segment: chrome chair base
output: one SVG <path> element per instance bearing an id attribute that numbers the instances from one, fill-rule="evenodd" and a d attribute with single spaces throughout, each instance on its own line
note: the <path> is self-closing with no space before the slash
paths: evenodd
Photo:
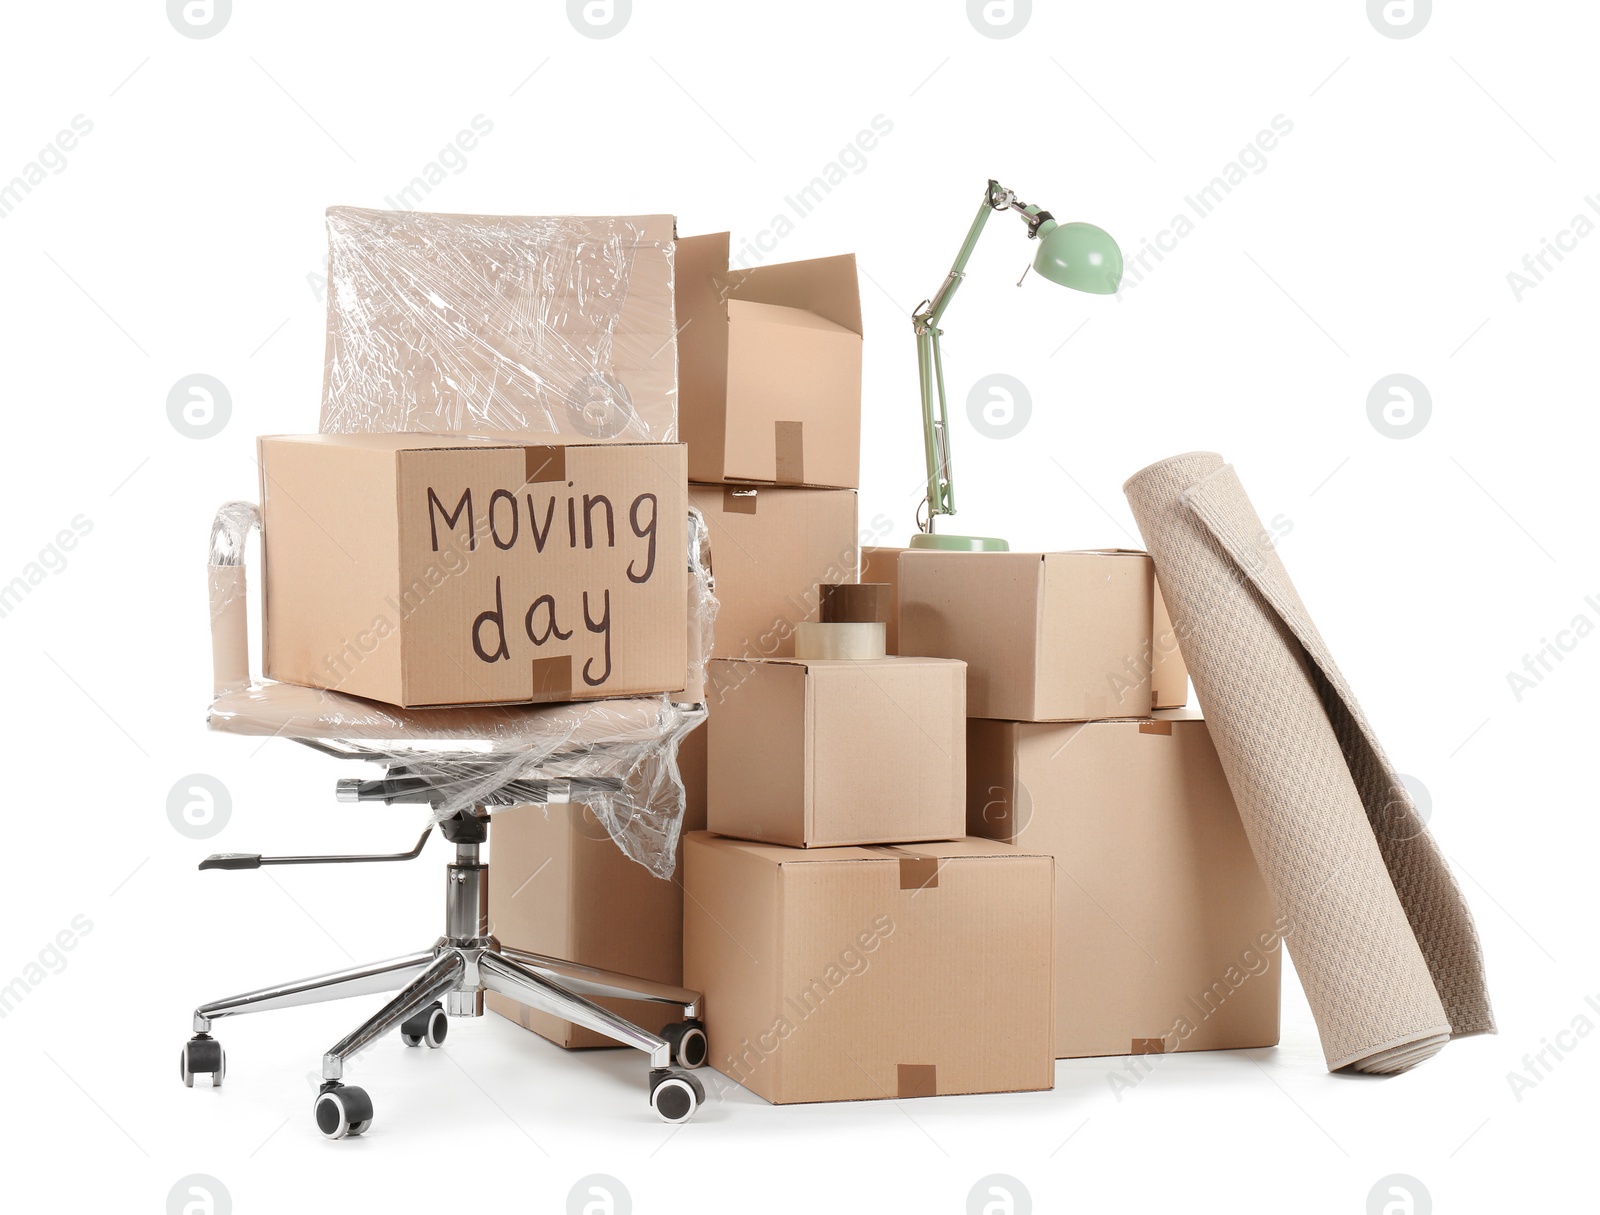
<path id="1" fill-rule="evenodd" d="M 407 1045 L 442 1045 L 450 1016 L 482 1016 L 485 992 L 491 991 L 645 1052 L 650 1058 L 650 1103 L 660 1117 L 669 1122 L 685 1122 L 704 1100 L 703 1087 L 691 1073 L 709 1058 L 698 992 L 573 963 L 506 946 L 487 934 L 488 865 L 478 862 L 478 843 L 457 843 L 455 862 L 447 866 L 447 931 L 429 950 L 232 996 L 198 1006 L 193 1017 L 194 1037 L 184 1046 L 179 1073 L 187 1086 L 200 1074 L 220 1086 L 226 1070 L 225 1054 L 211 1033 L 214 1022 L 226 1017 L 378 993 L 397 992 L 379 1011 L 331 1047 L 322 1057 L 323 1084 L 314 1107 L 318 1128 L 331 1139 L 359 1135 L 372 1124 L 372 1105 L 365 1091 L 342 1083 L 345 1064 L 381 1037 L 398 1029 Z M 590 999 L 595 996 L 633 999 L 680 1007 L 684 1018 L 656 1035 Z"/>

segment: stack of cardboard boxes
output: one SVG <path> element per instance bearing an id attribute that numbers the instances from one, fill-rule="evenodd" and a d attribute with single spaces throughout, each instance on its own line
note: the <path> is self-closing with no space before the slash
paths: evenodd
<path id="1" fill-rule="evenodd" d="M 971 834 L 1016 844 L 1052 857 L 1055 869 L 1054 1054 L 1060 1058 L 1267 1046 L 1277 1043 L 1281 943 L 1289 926 L 1276 918 L 1201 715 L 1186 708 L 1187 674 L 1146 554 L 1113 550 L 1063 553 L 944 553 L 911 551 L 897 554 L 901 649 L 964 658 L 968 664 L 967 826 Z"/>
<path id="2" fill-rule="evenodd" d="M 559 345 L 574 365 L 519 382 L 518 290 L 547 290 L 535 273 L 490 317 L 470 276 L 459 305 L 382 298 L 424 363 L 453 369 L 423 395 L 377 342 L 361 345 L 383 316 L 338 321 L 369 259 L 402 258 L 413 281 L 441 242 L 406 225 L 460 227 L 457 217 L 409 217 L 395 239 L 362 213 L 329 218 L 341 291 L 330 294 L 329 401 L 322 435 L 261 441 L 267 544 L 266 673 L 404 706 L 513 703 L 679 691 L 685 665 L 685 572 L 666 541 L 691 503 L 708 522 L 720 608 L 708 678 L 709 719 L 680 749 L 687 808 L 676 879 L 663 882 L 626 857 L 583 805 L 496 815 L 491 930 L 508 945 L 703 991 L 712 1066 L 775 1103 L 1050 1088 L 1054 1058 L 1258 1046 L 1276 1042 L 1281 937 L 1200 715 L 1184 710 L 1188 680 L 1144 553 L 973 553 L 877 548 L 889 525 L 858 523 L 862 325 L 853 256 L 743 269 L 729 267 L 727 234 L 669 241 L 667 216 L 607 221 L 472 220 L 457 236 L 468 250 L 509 242 L 527 259 L 570 230 L 633 268 L 617 315 Z M 820 622 L 823 588 L 859 580 L 883 586 L 886 657 L 820 658 L 796 636 Z M 491 994 L 489 1007 L 567 1048 L 612 1044 L 597 1035 Z M 661 1006 L 603 1000 L 652 1030 L 670 1016 Z M 678 445 L 662 443 L 676 374 Z M 597 341 L 622 379 L 587 370 Z M 401 425 L 371 422 L 401 395 Z"/>
<path id="3" fill-rule="evenodd" d="M 718 600 L 714 656 L 743 659 L 793 656 L 795 627 L 818 616 L 818 584 L 854 581 L 861 544 L 858 511 L 862 341 L 858 282 L 853 254 L 744 270 L 730 268 L 728 233 L 678 239 L 674 272 L 679 360 L 679 429 L 688 449 L 688 502 L 702 512 L 709 530 Z M 622 855 L 584 806 L 500 816 L 496 828 L 490 919 L 499 938 L 520 947 L 662 982 L 683 982 L 683 873 L 664 883 Z M 707 728 L 687 736 L 678 754 L 686 795 L 684 831 L 703 830 L 707 820 Z M 565 1047 L 612 1046 L 595 1033 L 491 994 L 489 1007 Z M 653 1030 L 670 1017 L 659 1005 L 608 999 L 607 1004 Z"/>

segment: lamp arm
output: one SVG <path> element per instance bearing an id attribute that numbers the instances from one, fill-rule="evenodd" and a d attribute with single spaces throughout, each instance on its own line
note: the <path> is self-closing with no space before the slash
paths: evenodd
<path id="1" fill-rule="evenodd" d="M 992 211 L 1013 208 L 1023 211 L 1025 207 L 1011 191 L 990 180 L 981 206 L 947 275 L 934 295 L 919 306 L 912 319 L 918 343 L 919 379 L 923 418 L 928 510 L 927 530 L 932 532 L 934 516 L 955 513 L 946 394 L 943 376 L 939 324 L 953 296 L 965 277 L 966 267 Z M 1024 211 L 1031 235 L 1038 221 Z"/>

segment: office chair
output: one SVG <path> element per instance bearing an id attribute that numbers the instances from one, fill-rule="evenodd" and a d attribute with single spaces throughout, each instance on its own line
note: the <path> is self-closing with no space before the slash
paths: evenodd
<path id="1" fill-rule="evenodd" d="M 709 1058 L 699 993 L 533 953 L 497 942 L 488 923 L 489 866 L 479 859 L 494 808 L 574 802 L 586 803 L 627 853 L 664 877 L 671 873 L 684 801 L 676 766 L 677 742 L 705 718 L 703 675 L 714 608 L 705 522 L 691 509 L 689 539 L 691 672 L 683 702 L 646 697 L 568 704 L 407 710 L 324 690 L 250 678 L 244 554 L 247 534 L 261 522 L 253 503 L 228 503 L 218 512 L 212 533 L 210 571 L 215 698 L 208 713 L 209 728 L 237 735 L 287 738 L 326 754 L 382 764 L 383 777 L 339 779 L 338 800 L 428 805 L 433 820 L 412 849 L 404 853 L 318 856 L 212 855 L 199 869 L 239 870 L 281 865 L 405 861 L 419 856 L 435 827 L 456 850 L 447 868 L 444 935 L 426 949 L 392 959 L 264 988 L 199 1005 L 180 1060 L 180 1076 L 191 1088 L 199 1075 L 220 1086 L 226 1073 L 226 1054 L 210 1031 L 224 1017 L 363 995 L 398 992 L 387 1004 L 324 1053 L 314 1115 L 319 1131 L 333 1139 L 363 1134 L 373 1121 L 373 1103 L 364 1089 L 342 1083 L 344 1063 L 393 1029 L 409 1047 L 443 1045 L 451 1017 L 481 1017 L 488 990 L 642 1050 L 650 1056 L 649 1104 L 666 1122 L 685 1122 L 705 1099 L 695 1071 Z M 683 1019 L 654 1034 L 589 999 L 594 996 L 627 998 L 681 1007 Z"/>

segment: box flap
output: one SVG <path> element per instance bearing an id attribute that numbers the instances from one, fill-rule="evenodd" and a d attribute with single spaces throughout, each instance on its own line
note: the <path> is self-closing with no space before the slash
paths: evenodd
<path id="1" fill-rule="evenodd" d="M 852 253 L 728 272 L 729 296 L 734 299 L 780 305 L 808 310 L 858 335 L 863 332 L 860 304 L 859 283 L 855 255 Z"/>
<path id="2" fill-rule="evenodd" d="M 730 299 L 727 304 L 729 315 L 732 320 L 761 323 L 789 325 L 797 328 L 845 334 L 851 334 L 855 332 L 809 310 L 785 305 L 764 303 L 738 299 Z"/>

